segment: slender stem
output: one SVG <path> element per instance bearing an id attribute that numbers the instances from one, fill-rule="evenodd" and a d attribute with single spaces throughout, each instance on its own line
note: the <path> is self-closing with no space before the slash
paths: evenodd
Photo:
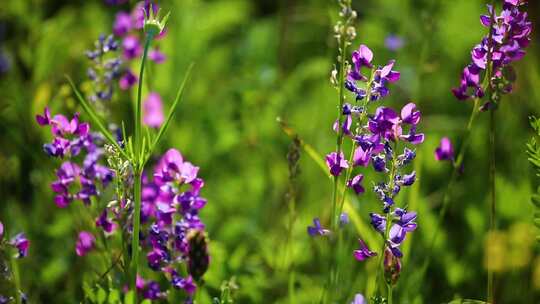
<path id="1" fill-rule="evenodd" d="M 491 191 L 490 200 L 490 210 L 489 214 L 490 218 L 490 232 L 494 232 L 496 228 L 496 185 L 495 174 L 496 176 L 495 134 L 496 121 L 495 120 L 495 108 L 490 109 L 490 130 L 489 134 L 490 148 L 490 187 Z M 488 262 L 488 303 L 495 304 L 494 289 L 494 275 L 493 271 Z M 489 255 L 487 259 L 490 259 Z"/>
<path id="2" fill-rule="evenodd" d="M 15 296 L 16 302 L 17 304 L 21 304 L 21 290 L 20 277 L 18 264 L 17 259 L 13 254 L 10 254 L 11 265 L 13 276 L 15 288 Z"/>
<path id="3" fill-rule="evenodd" d="M 152 34 L 147 34 L 145 40 L 144 50 L 140 69 L 138 87 L 136 108 L 135 111 L 135 157 L 138 167 L 139 163 L 140 154 L 142 147 L 142 134 L 141 130 L 142 112 L 141 108 L 142 100 L 142 95 L 143 77 L 146 60 L 149 47 L 153 38 Z"/>
<path id="4" fill-rule="evenodd" d="M 388 290 L 388 294 L 387 301 L 388 299 L 388 304 L 393 304 L 393 288 L 392 284 L 387 284 Z"/>
<path id="5" fill-rule="evenodd" d="M 132 253 L 131 268 L 132 268 L 131 275 L 131 290 L 134 291 L 134 302 L 132 303 L 137 303 L 136 283 L 136 279 L 138 272 L 139 248 L 140 217 L 141 203 L 141 196 L 142 172 L 134 172 L 134 191 L 135 209 L 133 215 L 133 228 L 131 249 Z"/>
<path id="6" fill-rule="evenodd" d="M 138 272 L 139 248 L 140 219 L 141 203 L 141 190 L 143 165 L 142 146 L 142 139 L 141 128 L 142 118 L 141 103 L 144 69 L 146 62 L 147 55 L 149 47 L 153 38 L 153 34 L 147 34 L 146 37 L 144 49 L 139 76 L 137 100 L 135 114 L 135 151 L 133 169 L 134 167 L 134 201 L 135 207 L 133 215 L 133 223 L 132 242 L 131 247 L 132 251 L 130 287 L 133 292 L 134 292 L 133 303 L 136 304 L 137 302 L 136 280 Z"/>

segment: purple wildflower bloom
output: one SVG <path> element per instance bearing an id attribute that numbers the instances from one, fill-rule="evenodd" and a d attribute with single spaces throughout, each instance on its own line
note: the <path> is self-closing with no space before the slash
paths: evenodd
<path id="1" fill-rule="evenodd" d="M 453 160 L 454 158 L 454 152 L 452 144 L 449 138 L 445 137 L 444 136 L 441 140 L 440 145 L 436 148 L 435 153 L 435 159 L 439 161 L 446 160 Z"/>
<path id="2" fill-rule="evenodd" d="M 340 227 L 343 227 L 348 224 L 350 220 L 349 221 L 349 217 L 347 213 L 346 212 L 342 212 L 344 213 L 341 213 L 339 219 Z"/>
<path id="3" fill-rule="evenodd" d="M 143 107 L 143 120 L 144 124 L 150 127 L 154 128 L 158 128 L 162 125 L 164 121 L 163 106 L 161 98 L 158 93 L 153 92 L 149 93 L 147 98 L 144 102 Z"/>
<path id="4" fill-rule="evenodd" d="M 172 283 L 173 287 L 177 288 L 178 289 L 182 289 L 187 293 L 190 295 L 194 294 L 196 290 L 196 285 L 195 285 L 191 276 L 189 276 L 185 278 L 180 277 L 179 275 L 175 275 L 174 277 L 173 275 Z"/>
<path id="5" fill-rule="evenodd" d="M 359 249 L 354 251 L 354 257 L 359 261 L 363 261 L 369 258 L 377 255 L 377 253 L 370 250 L 362 239 L 359 239 L 359 243 L 360 245 Z"/>
<path id="6" fill-rule="evenodd" d="M 4 227 L 1 221 L 0 224 L 0 241 L 2 240 L 4 232 Z"/>
<path id="7" fill-rule="evenodd" d="M 158 64 L 159 64 L 163 63 L 166 59 L 166 57 L 164 53 L 163 53 L 158 49 L 153 49 L 149 51 L 148 56 L 149 59 Z"/>
<path id="8" fill-rule="evenodd" d="M 335 176 L 339 176 L 341 173 L 343 169 L 347 169 L 349 166 L 347 160 L 343 158 L 345 157 L 341 151 L 339 154 L 335 152 L 332 152 L 326 156 L 326 163 L 330 171 L 331 175 Z"/>
<path id="9" fill-rule="evenodd" d="M 402 38 L 396 35 L 388 35 L 385 39 L 385 47 L 391 51 L 396 51 L 402 48 L 404 44 L 404 42 Z"/>
<path id="10" fill-rule="evenodd" d="M 85 231 L 81 231 L 79 234 L 78 239 L 76 245 L 76 254 L 79 256 L 84 256 L 90 251 L 94 248 L 95 238 L 90 232 Z"/>
<path id="11" fill-rule="evenodd" d="M 120 12 L 115 16 L 115 21 L 113 27 L 113 32 L 117 37 L 123 36 L 129 32 L 132 28 L 132 22 L 131 17 L 128 13 L 124 12 Z"/>
<path id="12" fill-rule="evenodd" d="M 142 53 L 142 47 L 137 36 L 131 35 L 124 37 L 122 44 L 123 52 L 124 57 L 129 60 L 131 60 L 139 57 Z"/>
<path id="13" fill-rule="evenodd" d="M 362 174 L 358 174 L 347 182 L 347 186 L 355 191 L 356 194 L 359 194 L 364 193 L 365 190 L 361 183 L 364 177 Z"/>
<path id="14" fill-rule="evenodd" d="M 138 77 L 129 69 L 127 69 L 123 75 L 121 77 L 119 81 L 119 85 L 122 90 L 126 90 L 130 88 L 137 83 L 138 79 Z"/>
<path id="15" fill-rule="evenodd" d="M 371 223 L 374 228 L 381 233 L 385 233 L 384 232 L 386 229 L 386 218 L 383 216 L 376 213 L 370 213 Z"/>
<path id="16" fill-rule="evenodd" d="M 352 302 L 350 303 L 353 304 L 367 304 L 367 302 L 364 296 L 363 295 L 358 293 L 359 294 L 356 294 Z"/>
<path id="17" fill-rule="evenodd" d="M 28 251 L 30 244 L 30 242 L 26 237 L 24 233 L 20 233 L 13 237 L 10 241 L 10 245 L 14 246 L 18 251 L 16 258 L 22 258 L 27 256 L 28 255 Z"/>
<path id="18" fill-rule="evenodd" d="M 320 219 L 318 218 L 314 218 L 313 221 L 314 226 L 308 226 L 307 229 L 308 234 L 313 237 L 314 236 L 324 236 L 330 234 L 330 230 L 326 229 L 321 226 Z"/>
<path id="19" fill-rule="evenodd" d="M 404 175 L 399 181 L 397 184 L 405 186 L 411 186 L 416 180 L 416 173 L 414 170 L 412 173 Z"/>
<path id="20" fill-rule="evenodd" d="M 361 74 L 361 67 L 373 68 L 371 62 L 373 58 L 373 54 L 371 50 L 364 44 L 360 45 L 358 50 L 353 52 L 352 55 L 353 68 L 349 74 L 347 78 L 351 81 L 362 81 L 367 82 L 368 78 Z"/>
<path id="21" fill-rule="evenodd" d="M 107 214 L 107 209 L 104 209 L 102 213 L 100 215 L 96 220 L 95 225 L 96 223 L 96 227 L 101 227 L 106 234 L 110 234 L 117 228 L 117 224 L 108 219 Z"/>

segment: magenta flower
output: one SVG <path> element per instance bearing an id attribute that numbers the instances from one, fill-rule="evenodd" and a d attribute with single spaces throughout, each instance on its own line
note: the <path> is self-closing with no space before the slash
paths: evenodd
<path id="1" fill-rule="evenodd" d="M 95 238 L 90 232 L 82 231 L 79 234 L 78 239 L 76 245 L 76 254 L 79 256 L 84 256 L 90 251 L 94 248 Z"/>
<path id="2" fill-rule="evenodd" d="M 13 247 L 17 248 L 18 252 L 17 258 L 22 258 L 27 256 L 28 255 L 28 251 L 30 244 L 30 242 L 26 237 L 24 233 L 20 233 L 13 237 L 10 241 L 10 245 L 15 246 Z"/>
<path id="3" fill-rule="evenodd" d="M 359 249 L 354 251 L 354 257 L 359 261 L 363 261 L 369 258 L 377 255 L 377 253 L 375 252 L 370 251 L 366 244 L 365 243 L 362 239 L 359 239 L 360 248 Z"/>
<path id="4" fill-rule="evenodd" d="M 4 227 L 1 221 L 0 224 L 0 241 L 2 240 L 4 232 Z"/>
<path id="5" fill-rule="evenodd" d="M 454 152 L 452 144 L 449 138 L 444 136 L 441 140 L 440 145 L 436 148 L 435 153 L 435 159 L 439 161 L 446 160 L 453 160 L 454 158 Z"/>
<path id="6" fill-rule="evenodd" d="M 123 53 L 124 57 L 129 60 L 137 58 L 142 54 L 142 47 L 137 36 L 132 35 L 128 35 L 130 36 L 125 37 L 122 43 Z"/>
<path id="7" fill-rule="evenodd" d="M 160 128 L 164 121 L 163 106 L 161 98 L 159 94 L 154 92 L 149 93 L 147 98 L 144 102 L 143 107 L 143 123 L 148 126 L 154 128 Z"/>
<path id="8" fill-rule="evenodd" d="M 132 22 L 131 17 L 128 13 L 124 12 L 120 12 L 116 15 L 113 27 L 113 33 L 117 36 L 123 36 L 129 32 L 132 28 Z"/>
<path id="9" fill-rule="evenodd" d="M 158 64 L 159 64 L 163 63 L 166 59 L 166 57 L 164 53 L 163 53 L 158 49 L 151 49 L 148 54 L 148 58 Z"/>
<path id="10" fill-rule="evenodd" d="M 347 168 L 349 167 L 348 163 L 346 159 L 344 159 L 344 156 L 342 152 L 339 153 L 339 156 L 336 152 L 332 152 L 326 156 L 326 163 L 330 171 L 331 175 L 335 176 L 339 176 L 341 174 L 342 170 Z"/>
<path id="11" fill-rule="evenodd" d="M 119 85 L 122 90 L 126 90 L 130 88 L 137 83 L 138 79 L 138 77 L 129 69 L 127 69 L 125 73 L 121 77 L 119 81 Z"/>

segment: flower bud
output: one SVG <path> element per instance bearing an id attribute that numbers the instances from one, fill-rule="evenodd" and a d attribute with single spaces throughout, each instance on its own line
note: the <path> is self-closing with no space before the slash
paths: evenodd
<path id="1" fill-rule="evenodd" d="M 210 257 L 208 251 L 208 239 L 204 231 L 196 229 L 189 232 L 187 239 L 189 244 L 188 261 L 188 271 L 195 281 L 199 281 L 207 270 L 210 262 Z"/>

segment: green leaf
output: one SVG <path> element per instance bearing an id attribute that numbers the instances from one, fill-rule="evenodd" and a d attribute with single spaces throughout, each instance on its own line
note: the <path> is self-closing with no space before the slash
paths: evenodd
<path id="1" fill-rule="evenodd" d="M 111 304 L 116 304 L 121 303 L 120 297 L 120 293 L 118 290 L 114 289 L 111 289 L 108 298 L 108 303 Z"/>
<path id="2" fill-rule="evenodd" d="M 103 288 L 99 287 L 98 289 L 96 302 L 99 304 L 104 304 L 107 298 L 107 293 Z"/>
<path id="3" fill-rule="evenodd" d="M 540 218 L 535 218 L 534 221 L 533 221 L 536 227 L 540 228 Z"/>
<path id="4" fill-rule="evenodd" d="M 188 68 L 185 75 L 183 80 L 177 92 L 176 97 L 169 111 L 167 118 L 165 122 L 161 127 L 155 139 L 148 152 L 147 156 L 144 159 L 143 165 L 147 161 L 150 156 L 159 143 L 162 137 L 168 128 L 171 121 L 174 115 L 177 106 L 179 102 L 182 98 L 184 92 L 185 86 L 189 78 L 194 65 L 192 62 Z"/>
<path id="5" fill-rule="evenodd" d="M 88 283 L 89 282 L 83 282 L 83 286 L 82 286 L 84 294 L 85 294 L 85 298 L 89 299 L 90 301 L 94 303 L 96 300 L 96 296 L 93 289 Z"/>
<path id="6" fill-rule="evenodd" d="M 108 142 L 116 147 L 126 159 L 129 159 L 128 155 L 125 152 L 119 145 L 113 136 L 109 131 L 104 125 L 98 115 L 93 109 L 89 103 L 83 98 L 81 94 L 78 90 L 70 77 L 66 75 L 65 76 L 79 101 L 84 109 L 87 113 L 92 121 L 98 128 L 108 141 Z"/>
<path id="7" fill-rule="evenodd" d="M 132 304 L 134 300 L 134 294 L 133 290 L 130 290 L 126 295 L 124 299 L 124 303 L 127 304 Z"/>

